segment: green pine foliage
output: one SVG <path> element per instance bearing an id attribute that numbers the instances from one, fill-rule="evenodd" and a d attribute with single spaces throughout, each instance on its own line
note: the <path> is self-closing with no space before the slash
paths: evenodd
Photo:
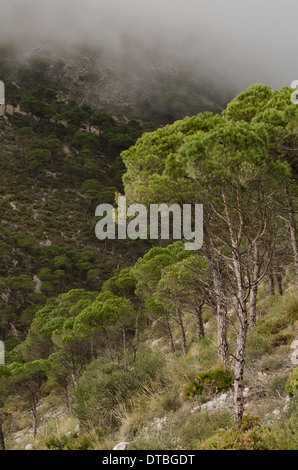
<path id="1" fill-rule="evenodd" d="M 275 91 L 265 85 L 254 85 L 234 99 L 220 115 L 209 110 L 146 133 L 142 123 L 134 119 L 117 117 L 73 99 L 63 80 L 65 63 L 35 56 L 18 68 L 7 50 L 0 48 L 0 71 L 6 82 L 7 104 L 11 109 L 0 122 L 1 223 L 0 230 L 0 336 L 6 347 L 6 365 L 0 367 L 0 426 L 11 436 L 19 416 L 29 416 L 34 436 L 38 436 L 43 407 L 55 408 L 57 404 L 80 425 L 80 433 L 54 433 L 35 441 L 38 447 L 52 449 L 78 449 L 109 448 L 115 439 L 129 439 L 133 449 L 147 448 L 260 449 L 290 449 L 296 445 L 297 368 L 289 372 L 290 345 L 297 334 L 297 294 L 295 283 L 293 243 L 297 202 L 297 151 L 298 107 L 291 105 L 289 88 Z M 185 251 L 183 241 L 165 243 L 141 241 L 100 242 L 96 239 L 94 210 L 98 203 L 114 204 L 115 194 L 125 193 L 129 203 L 204 203 L 206 214 L 205 247 L 198 252 Z M 235 375 L 240 329 L 247 325 L 245 382 L 253 391 L 250 406 L 263 414 L 243 414 L 241 430 L 232 427 L 232 412 L 218 409 L 206 414 L 199 408 L 205 401 L 217 399 L 224 390 L 229 397 L 237 379 Z M 226 304 L 226 339 L 229 347 L 227 364 L 221 364 L 217 349 L 219 317 L 214 273 L 219 273 Z M 244 322 L 236 305 L 241 299 L 243 311 L 252 291 L 256 258 L 260 262 L 263 275 L 258 287 L 256 325 L 247 317 Z M 277 424 L 268 424 L 267 399 L 282 400 L 286 392 L 291 400 Z M 91 85 L 98 76 L 89 72 L 80 77 L 80 82 Z M 165 90 L 156 90 L 156 101 L 161 103 Z M 273 280 L 279 285 L 277 295 Z M 271 283 L 268 291 L 266 275 Z M 172 107 L 181 109 L 178 102 Z"/>

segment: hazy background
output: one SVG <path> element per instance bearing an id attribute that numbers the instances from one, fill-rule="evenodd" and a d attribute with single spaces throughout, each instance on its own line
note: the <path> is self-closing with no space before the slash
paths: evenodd
<path id="1" fill-rule="evenodd" d="M 140 48 L 157 49 L 177 61 L 194 64 L 204 75 L 219 83 L 228 81 L 238 89 L 243 89 L 255 82 L 267 83 L 276 88 L 289 84 L 298 77 L 297 42 L 298 2 L 294 0 L 252 0 L 248 2 L 240 0 L 69 0 L 0 0 L 0 15 L 1 19 L 0 40 L 16 40 L 23 45 L 24 41 L 39 46 L 56 44 L 71 47 L 87 43 L 95 47 L 103 47 L 120 56 L 128 52 L 125 47 L 126 37 L 132 37 Z M 141 52 L 136 60 L 143 61 Z"/>

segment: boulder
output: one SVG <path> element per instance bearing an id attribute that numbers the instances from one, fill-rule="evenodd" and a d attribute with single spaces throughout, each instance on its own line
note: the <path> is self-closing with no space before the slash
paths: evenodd
<path id="1" fill-rule="evenodd" d="M 231 395 L 228 393 L 224 393 L 217 397 L 212 400 L 208 401 L 208 402 L 201 405 L 201 411 L 210 411 L 221 410 L 225 410 L 230 408 L 230 403 Z"/>
<path id="2" fill-rule="evenodd" d="M 113 450 L 123 451 L 128 449 L 127 448 L 127 447 L 129 443 L 127 442 L 122 442 L 120 443 L 113 448 Z"/>
<path id="3" fill-rule="evenodd" d="M 295 350 L 289 356 L 291 363 L 295 366 L 297 366 L 298 364 L 298 339 L 296 339 L 292 342 L 291 347 L 291 349 Z"/>
<path id="4" fill-rule="evenodd" d="M 296 349 L 291 353 L 289 357 L 292 364 L 294 365 L 298 365 L 298 348 Z"/>

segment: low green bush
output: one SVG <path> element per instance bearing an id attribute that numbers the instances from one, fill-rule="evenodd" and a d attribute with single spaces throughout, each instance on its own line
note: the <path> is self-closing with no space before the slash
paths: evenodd
<path id="1" fill-rule="evenodd" d="M 108 432 L 118 427 L 119 421 L 117 410 L 124 407 L 129 408 L 133 396 L 137 393 L 141 391 L 144 385 L 149 386 L 153 382 L 162 377 L 164 367 L 164 363 L 162 359 L 159 355 L 153 353 L 149 350 L 144 350 L 138 354 L 134 362 L 132 358 L 125 358 L 120 364 L 109 362 L 104 362 L 100 359 L 94 361 L 83 375 L 74 391 L 75 399 L 74 412 L 80 421 L 80 424 L 86 429 L 97 428 L 101 428 L 103 432 Z"/>
<path id="2" fill-rule="evenodd" d="M 178 387 L 174 387 L 167 388 L 161 395 L 161 403 L 163 408 L 166 412 L 175 411 L 179 408 L 181 404 L 179 395 L 179 391 Z"/>
<path id="3" fill-rule="evenodd" d="M 93 445 L 89 438 L 87 436 L 83 435 L 75 439 L 73 439 L 67 442 L 66 446 L 66 450 L 91 450 L 93 449 Z"/>
<path id="4" fill-rule="evenodd" d="M 288 344 L 293 340 L 294 336 L 293 334 L 286 332 L 281 332 L 283 333 L 279 333 L 273 336 L 270 341 L 271 344 L 273 348 L 283 345 Z"/>
<path id="5" fill-rule="evenodd" d="M 196 378 L 187 385 L 185 389 L 185 396 L 188 398 L 192 398 L 198 395 L 202 395 L 204 393 L 210 394 L 215 393 L 219 390 L 227 389 L 232 387 L 233 381 L 233 374 L 230 370 L 222 368 L 218 368 L 213 370 L 212 370 L 198 374 Z"/>
<path id="6" fill-rule="evenodd" d="M 247 431 L 243 430 L 237 430 L 233 428 L 226 430 L 220 430 L 213 436 L 202 443 L 197 444 L 197 450 L 297 450 L 298 440 L 298 431 L 297 422 L 289 421 L 283 425 L 276 425 L 272 427 L 266 426 L 255 426 Z"/>
<path id="7" fill-rule="evenodd" d="M 252 416 L 249 414 L 244 414 L 242 420 L 242 430 L 245 431 L 246 431 L 255 427 L 259 425 L 261 421 L 261 417 L 257 416 Z"/>
<path id="8" fill-rule="evenodd" d="M 197 443 L 202 442 L 209 438 L 213 435 L 220 429 L 230 427 L 233 419 L 230 413 L 219 411 L 209 413 L 203 413 L 198 416 L 191 417 L 187 422 L 183 428 L 181 432 L 181 439 L 180 444 L 183 448 L 193 450 L 191 449 L 195 449 Z"/>
<path id="9" fill-rule="evenodd" d="M 283 318 L 279 318 L 259 319 L 257 322 L 257 330 L 260 335 L 267 337 L 280 333 L 280 331 L 284 329 L 288 326 L 288 322 L 286 318 L 282 317 Z"/>
<path id="10" fill-rule="evenodd" d="M 68 439 L 66 435 L 62 435 L 59 439 L 57 437 L 50 435 L 52 436 L 48 436 L 45 440 L 45 444 L 48 450 L 62 450 L 64 449 L 66 444 L 67 444 Z"/>
<path id="11" fill-rule="evenodd" d="M 255 360 L 260 358 L 265 354 L 270 352 L 272 348 L 269 339 L 263 337 L 263 336 L 253 329 L 253 330 L 249 331 L 247 336 L 246 351 L 246 357 L 248 361 L 251 360 Z"/>
<path id="12" fill-rule="evenodd" d="M 286 390 L 289 396 L 291 397 L 295 396 L 298 390 L 298 367 L 296 367 L 291 374 L 286 385 Z"/>
<path id="13" fill-rule="evenodd" d="M 288 374 L 280 374 L 282 375 L 277 375 L 272 381 L 269 386 L 269 392 L 276 396 L 277 395 L 279 396 L 285 393 L 286 385 L 289 377 Z"/>

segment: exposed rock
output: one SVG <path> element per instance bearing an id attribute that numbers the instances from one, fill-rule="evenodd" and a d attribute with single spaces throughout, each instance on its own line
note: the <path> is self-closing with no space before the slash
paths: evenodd
<path id="1" fill-rule="evenodd" d="M 33 276 L 34 288 L 34 292 L 36 293 L 40 293 L 41 291 L 41 287 L 42 283 L 40 279 L 39 279 L 37 275 L 35 275 Z"/>
<path id="2" fill-rule="evenodd" d="M 127 450 L 127 448 L 129 444 L 128 442 L 122 442 L 120 443 L 113 448 L 113 450 L 124 451 L 122 450 Z"/>
<path id="3" fill-rule="evenodd" d="M 289 356 L 290 360 L 293 365 L 298 365 L 298 348 L 294 350 Z"/>
<path id="4" fill-rule="evenodd" d="M 159 343 L 160 342 L 162 338 L 160 338 L 153 340 L 151 343 L 151 347 L 158 347 Z"/>
<path id="5" fill-rule="evenodd" d="M 167 418 L 165 417 L 163 418 L 154 418 L 154 426 L 156 430 L 160 432 L 161 430 L 162 432 L 163 426 L 165 423 Z"/>
<path id="6" fill-rule="evenodd" d="M 258 372 L 257 375 L 257 380 L 263 382 L 267 382 L 268 380 L 268 376 L 267 374 L 262 372 Z"/>
<path id="7" fill-rule="evenodd" d="M 201 407 L 202 406 L 197 406 L 195 407 L 191 410 L 190 411 L 192 414 L 198 411 L 200 411 Z"/>
<path id="8" fill-rule="evenodd" d="M 191 406 L 190 402 L 188 401 L 184 402 L 181 406 L 181 410 L 185 411 L 189 411 Z M 181 399 L 183 397 L 183 393 L 182 395 Z"/>
<path id="9" fill-rule="evenodd" d="M 289 409 L 290 397 L 286 397 L 285 401 L 286 403 L 283 409 L 283 411 L 285 414 L 288 410 Z"/>
<path id="10" fill-rule="evenodd" d="M 25 450 L 33 450 L 33 445 L 32 444 L 28 444 L 27 446 L 26 444 Z"/>
<path id="11" fill-rule="evenodd" d="M 208 402 L 201 405 L 201 411 L 208 411 L 223 410 L 227 410 L 231 408 L 232 404 L 232 398 L 231 394 L 228 393 L 224 393 L 217 397 L 212 400 L 208 401 Z"/>

